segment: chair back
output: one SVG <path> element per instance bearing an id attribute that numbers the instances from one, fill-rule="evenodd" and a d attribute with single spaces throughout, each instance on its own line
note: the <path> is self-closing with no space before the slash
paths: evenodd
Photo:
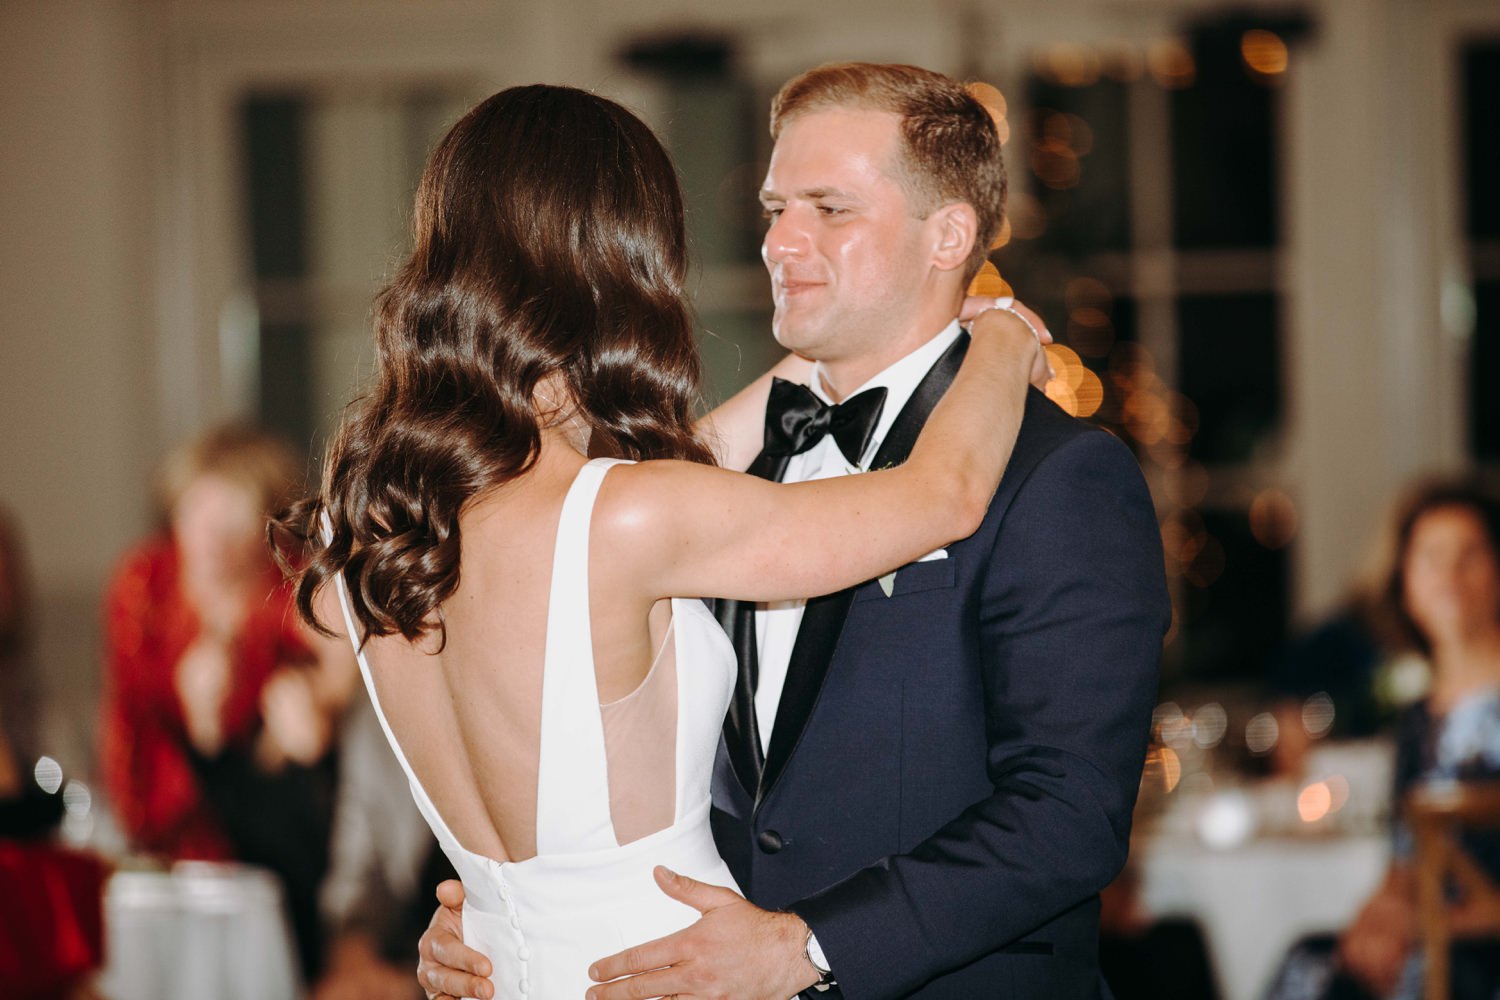
<path id="1" fill-rule="evenodd" d="M 1449 1000 L 1451 985 L 1451 950 L 1452 938 L 1447 891 L 1451 880 L 1464 881 L 1470 866 L 1457 838 L 1461 830 L 1500 830 L 1500 781 L 1446 781 L 1423 784 L 1408 794 L 1405 807 L 1416 837 L 1419 905 L 1425 964 L 1424 997 L 1428 1000 Z"/>

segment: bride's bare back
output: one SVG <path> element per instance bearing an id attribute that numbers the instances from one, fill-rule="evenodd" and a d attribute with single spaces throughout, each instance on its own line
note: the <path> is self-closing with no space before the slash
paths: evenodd
<path id="1" fill-rule="evenodd" d="M 456 838 L 469 850 L 501 861 L 523 861 L 537 854 L 536 820 L 543 668 L 557 527 L 564 498 L 586 460 L 573 449 L 557 443 L 547 446 L 533 470 L 468 508 L 461 518 L 461 580 L 457 590 L 441 609 L 448 640 L 439 652 L 436 634 L 414 645 L 398 635 L 371 639 L 364 650 L 384 713 L 414 772 Z M 610 564 L 609 553 L 591 544 L 589 593 L 594 659 L 609 768 L 610 808 L 617 842 L 625 844 L 672 825 L 675 803 L 676 662 L 671 641 L 671 602 L 638 598 L 614 581 L 620 570 Z"/>

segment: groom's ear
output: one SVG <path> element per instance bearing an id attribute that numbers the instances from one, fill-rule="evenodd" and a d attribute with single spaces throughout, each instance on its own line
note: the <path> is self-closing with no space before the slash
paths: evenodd
<path id="1" fill-rule="evenodd" d="M 968 263 L 977 233 L 977 214 L 972 206 L 964 202 L 954 202 L 942 206 L 929 215 L 927 222 L 932 237 L 933 265 L 941 270 L 962 270 Z"/>

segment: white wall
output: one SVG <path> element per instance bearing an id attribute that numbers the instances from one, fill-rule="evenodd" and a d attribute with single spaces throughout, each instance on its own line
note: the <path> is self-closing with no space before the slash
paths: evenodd
<path id="1" fill-rule="evenodd" d="M 18 517 L 41 599 L 38 653 L 51 692 L 90 693 L 94 685 L 99 580 L 121 547 L 140 531 L 145 519 L 144 473 L 158 444 L 152 434 L 146 292 L 152 239 L 149 223 L 147 121 L 140 19 L 131 4 L 117 0 L 84 0 L 63 4 L 34 0 L 0 3 L 0 325 L 0 498 Z M 59 749 L 76 767 L 87 764 L 87 721 L 72 715 L 53 726 Z"/>

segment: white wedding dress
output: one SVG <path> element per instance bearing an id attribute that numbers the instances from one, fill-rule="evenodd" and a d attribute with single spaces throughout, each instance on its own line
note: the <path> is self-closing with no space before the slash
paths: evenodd
<path id="1" fill-rule="evenodd" d="M 588 539 L 592 511 L 603 477 L 616 460 L 598 459 L 583 467 L 563 502 L 555 547 L 543 669 L 535 856 L 522 862 L 501 862 L 468 850 L 454 837 L 412 769 L 385 716 L 364 654 L 359 655 L 361 672 L 384 731 L 409 780 L 417 804 L 462 879 L 466 897 L 463 920 L 465 943 L 490 957 L 497 1000 L 578 1000 L 592 984 L 586 972 L 593 961 L 693 924 L 699 913 L 665 896 L 653 881 L 652 868 L 659 864 L 707 883 L 736 887 L 716 850 L 709 826 L 711 769 L 736 672 L 731 644 L 700 600 L 673 599 L 670 639 L 675 653 L 675 805 L 672 825 L 620 846 L 611 816 L 609 757 L 594 668 L 588 595 Z M 341 579 L 338 592 L 351 637 L 357 634 Z M 649 782 L 655 775 L 619 774 L 616 779 Z"/>

